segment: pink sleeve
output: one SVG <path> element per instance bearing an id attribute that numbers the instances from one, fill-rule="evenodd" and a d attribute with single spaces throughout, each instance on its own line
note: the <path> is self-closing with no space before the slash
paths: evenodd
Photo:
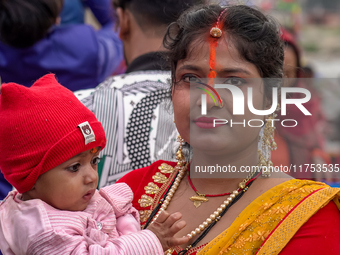
<path id="1" fill-rule="evenodd" d="M 133 214 L 127 214 L 125 215 L 120 217 L 116 219 L 116 228 L 120 236 L 123 235 L 132 234 L 130 233 L 135 233 L 141 230 L 140 225 L 140 223 L 131 215 Z"/>
<path id="2" fill-rule="evenodd" d="M 114 211 L 115 211 L 115 215 L 117 219 L 122 216 L 127 214 L 131 214 L 136 220 L 139 224 L 139 214 L 137 210 L 133 207 L 132 206 L 133 195 L 132 191 L 129 186 L 125 183 L 117 183 L 112 185 L 104 187 L 99 190 L 100 195 L 106 199 L 111 205 Z"/>
<path id="3" fill-rule="evenodd" d="M 116 227 L 119 235 L 124 235 L 134 233 L 141 230 L 140 229 L 139 214 L 137 210 L 132 206 L 133 195 L 132 191 L 128 185 L 124 183 L 119 183 L 105 187 L 100 190 L 100 194 L 110 203 L 113 208 L 115 212 L 116 220 Z"/>
<path id="4" fill-rule="evenodd" d="M 117 183 L 119 184 L 114 184 L 103 188 L 99 190 L 100 195 L 106 199 L 111 205 L 115 211 L 115 215 L 117 219 L 122 216 L 128 214 L 132 214 L 138 223 L 139 221 L 139 214 L 137 210 L 133 207 L 132 206 L 133 195 L 132 191 L 128 185 L 124 183 Z"/>
<path id="5" fill-rule="evenodd" d="M 28 247 L 27 254 L 42 255 L 58 255 L 62 254 L 69 255 L 75 254 L 118 255 L 128 255 L 132 254 L 145 255 L 163 255 L 164 252 L 156 236 L 150 231 L 144 230 L 137 233 L 123 236 L 100 244 L 88 242 L 85 237 L 78 235 L 76 236 L 68 234 L 64 232 L 57 233 L 54 231 L 45 232 L 34 239 L 36 240 Z"/>

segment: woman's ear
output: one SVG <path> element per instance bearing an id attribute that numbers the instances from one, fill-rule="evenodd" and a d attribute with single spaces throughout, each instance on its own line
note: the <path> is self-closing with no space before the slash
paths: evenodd
<path id="1" fill-rule="evenodd" d="M 264 104 L 264 109 L 267 110 L 271 108 L 272 106 L 272 100 L 270 100 L 266 98 L 265 97 Z"/>

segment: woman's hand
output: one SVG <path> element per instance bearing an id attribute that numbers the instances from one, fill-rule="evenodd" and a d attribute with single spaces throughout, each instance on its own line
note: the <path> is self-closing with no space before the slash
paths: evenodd
<path id="1" fill-rule="evenodd" d="M 175 234 L 186 226 L 186 222 L 182 220 L 180 221 L 182 217 L 181 213 L 177 212 L 170 215 L 168 212 L 163 211 L 155 221 L 155 222 L 151 224 L 148 228 L 148 230 L 152 231 L 158 238 L 162 246 L 164 251 L 165 251 L 172 247 L 183 244 L 187 243 L 189 241 L 189 237 L 186 236 L 178 238 L 179 237 L 174 237 Z"/>

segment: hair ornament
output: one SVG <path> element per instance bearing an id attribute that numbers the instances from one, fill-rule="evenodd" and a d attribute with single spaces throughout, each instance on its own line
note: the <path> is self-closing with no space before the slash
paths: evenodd
<path id="1" fill-rule="evenodd" d="M 220 14 L 217 20 L 216 24 L 212 29 L 211 27 L 210 34 L 211 36 L 215 38 L 220 38 L 222 35 L 222 31 L 219 25 L 220 20 L 222 16 L 227 9 L 226 7 Z"/>
<path id="2" fill-rule="evenodd" d="M 217 27 L 213 27 L 210 31 L 210 35 L 213 37 L 217 38 L 221 37 L 222 33 L 221 29 Z"/>

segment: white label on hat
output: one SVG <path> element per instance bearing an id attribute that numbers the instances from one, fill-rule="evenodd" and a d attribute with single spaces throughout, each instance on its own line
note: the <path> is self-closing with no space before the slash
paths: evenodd
<path id="1" fill-rule="evenodd" d="M 95 141 L 95 135 L 88 121 L 85 122 L 80 124 L 76 127 L 79 127 L 85 139 L 85 145 L 87 145 L 87 144 Z"/>

